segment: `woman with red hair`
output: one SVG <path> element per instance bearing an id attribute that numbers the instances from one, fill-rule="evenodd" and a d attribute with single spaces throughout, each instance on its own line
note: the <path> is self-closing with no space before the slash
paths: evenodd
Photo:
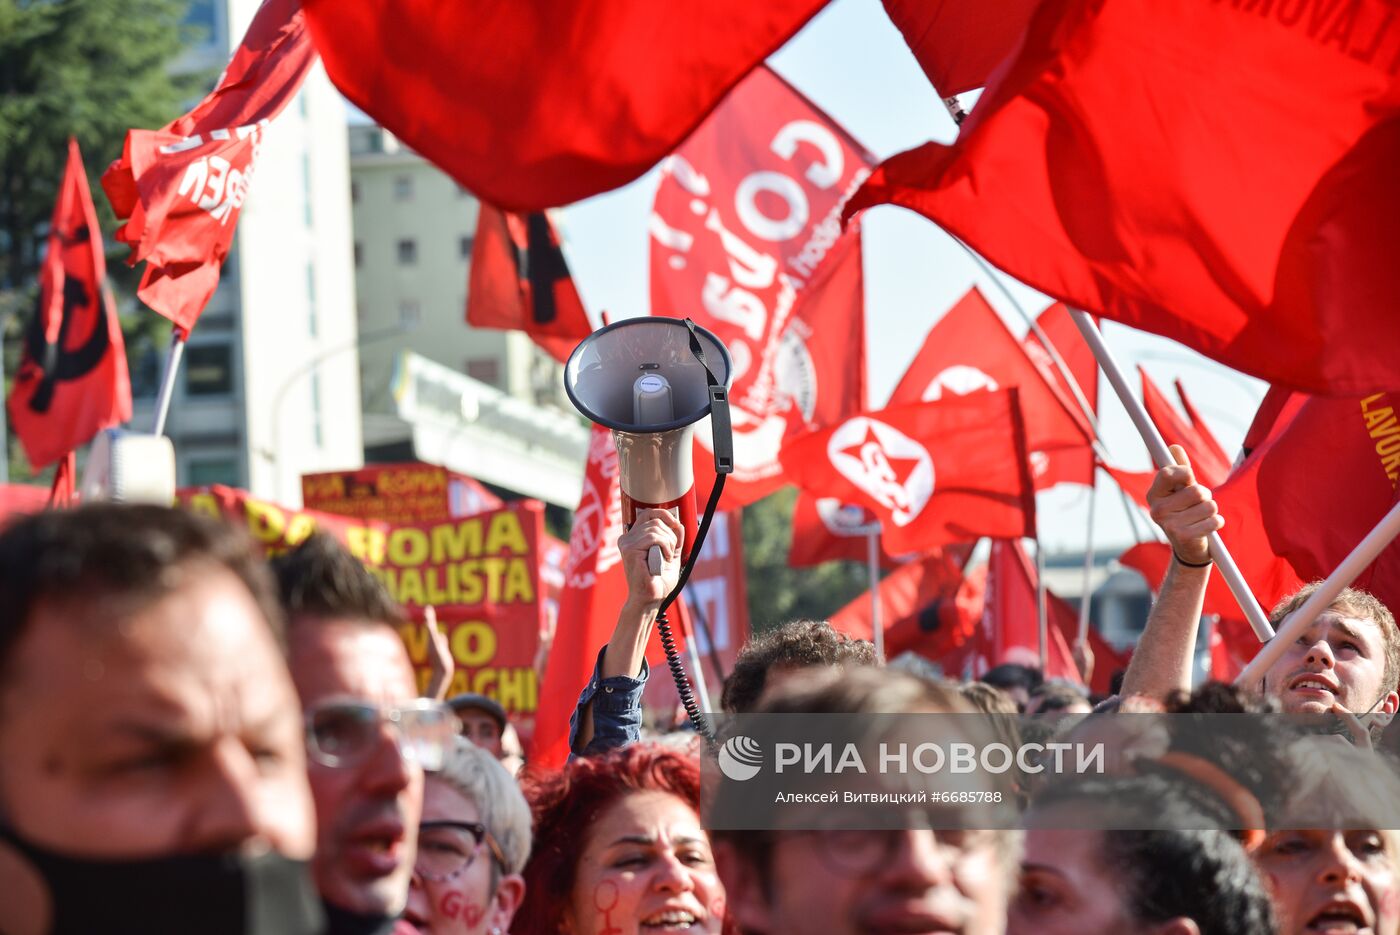
<path id="1" fill-rule="evenodd" d="M 700 770 L 696 758 L 652 744 L 634 744 L 598 757 L 573 759 L 560 772 L 528 774 L 522 781 L 534 816 L 535 848 L 524 870 L 527 896 L 511 930 L 519 935 L 636 935 L 641 932 L 719 935 L 724 928 L 725 896 L 715 868 L 709 840 L 699 820 Z"/>

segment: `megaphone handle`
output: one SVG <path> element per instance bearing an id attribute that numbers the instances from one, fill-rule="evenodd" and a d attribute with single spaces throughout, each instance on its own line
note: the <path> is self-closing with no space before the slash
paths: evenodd
<path id="1" fill-rule="evenodd" d="M 660 546 L 654 545 L 649 548 L 647 559 L 649 571 L 654 576 L 660 576 L 662 571 L 663 563 L 663 559 Z"/>

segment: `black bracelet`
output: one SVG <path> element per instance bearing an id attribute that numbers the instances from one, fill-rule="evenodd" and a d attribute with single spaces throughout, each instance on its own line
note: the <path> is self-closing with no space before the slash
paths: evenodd
<path id="1" fill-rule="evenodd" d="M 1183 561 L 1173 548 L 1172 552 L 1174 560 L 1180 565 L 1191 568 L 1207 568 L 1214 564 L 1213 559 L 1209 559 L 1205 562 L 1201 563 L 1195 563 Z"/>

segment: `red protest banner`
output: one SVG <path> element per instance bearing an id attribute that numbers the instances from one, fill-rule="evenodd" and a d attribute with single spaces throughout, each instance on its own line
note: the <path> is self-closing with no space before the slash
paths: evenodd
<path id="1" fill-rule="evenodd" d="M 396 523 L 438 522 L 472 515 L 503 506 L 503 501 L 474 479 L 436 465 L 411 463 L 369 465 L 358 470 L 326 472 L 302 475 L 303 502 L 306 509 L 363 519 L 376 519 Z"/>
<path id="2" fill-rule="evenodd" d="M 863 406 L 865 394 L 863 288 L 859 236 L 840 232 L 840 207 L 869 173 L 870 159 L 861 145 L 772 71 L 758 67 L 664 164 L 650 222 L 652 314 L 693 318 L 724 341 L 735 364 L 730 396 L 734 434 L 734 471 L 726 483 L 723 508 L 752 503 L 784 484 L 779 456 L 784 439 L 853 414 Z M 704 486 L 712 472 L 707 428 L 696 432 L 697 480 Z"/>
<path id="3" fill-rule="evenodd" d="M 317 529 L 337 537 L 377 577 L 414 620 L 401 629 L 422 690 L 430 677 L 428 633 L 422 622 L 423 608 L 432 605 L 448 638 L 456 667 L 449 693 L 477 692 L 498 699 L 521 729 L 520 715 L 532 715 L 539 701 L 534 664 L 543 612 L 538 553 L 543 535 L 543 506 L 530 499 L 470 517 L 434 523 L 400 525 L 286 508 L 253 497 L 245 491 L 217 486 L 180 490 L 179 500 L 186 508 L 243 523 L 269 556 L 294 548 Z M 528 716 L 521 733 L 529 733 Z"/>

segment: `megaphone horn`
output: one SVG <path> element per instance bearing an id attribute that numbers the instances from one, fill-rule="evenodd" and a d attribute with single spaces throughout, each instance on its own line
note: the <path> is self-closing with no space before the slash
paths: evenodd
<path id="1" fill-rule="evenodd" d="M 697 422 L 711 414 L 717 473 L 732 470 L 732 445 L 727 406 L 727 390 L 732 364 L 726 347 L 710 332 L 688 320 L 657 317 L 642 317 L 620 320 L 591 334 L 572 352 L 564 371 L 565 389 L 572 403 L 591 421 L 612 430 L 619 455 L 619 475 L 624 525 L 630 529 L 639 511 L 651 508 L 672 510 L 685 530 L 684 553 L 688 556 L 696 542 L 697 524 L 691 440 Z M 647 558 L 653 575 L 661 573 L 660 547 L 653 547 Z"/>

